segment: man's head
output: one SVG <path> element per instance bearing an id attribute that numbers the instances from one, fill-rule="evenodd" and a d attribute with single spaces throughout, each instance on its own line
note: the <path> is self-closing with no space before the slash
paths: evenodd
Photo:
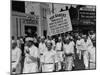
<path id="1" fill-rule="evenodd" d="M 41 38 L 41 42 L 44 43 L 45 37 L 43 35 Z"/>
<path id="2" fill-rule="evenodd" d="M 47 40 L 46 45 L 49 51 L 52 49 L 52 44 L 49 40 L 48 42 Z"/>
<path id="3" fill-rule="evenodd" d="M 26 44 L 29 48 L 30 47 L 33 45 L 33 38 L 29 37 L 27 38 L 26 38 L 25 42 L 26 40 Z"/>
<path id="4" fill-rule="evenodd" d="M 61 42 L 62 39 L 60 38 L 62 37 L 58 37 L 58 42 Z"/>
<path id="5" fill-rule="evenodd" d="M 83 38 L 85 41 L 86 42 L 88 38 L 89 37 L 85 34 L 84 33 Z"/>
<path id="6" fill-rule="evenodd" d="M 15 49 L 17 45 L 17 42 L 15 41 L 13 41 L 11 45 L 12 49 Z"/>
<path id="7" fill-rule="evenodd" d="M 70 41 L 68 37 L 66 37 L 65 40 L 65 44 L 69 44 Z"/>
<path id="8" fill-rule="evenodd" d="M 79 34 L 77 38 L 78 38 L 79 41 L 81 38 Z"/>

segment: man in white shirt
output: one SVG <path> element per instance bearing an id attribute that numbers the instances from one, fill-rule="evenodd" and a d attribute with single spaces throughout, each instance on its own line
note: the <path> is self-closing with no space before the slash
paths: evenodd
<path id="1" fill-rule="evenodd" d="M 81 53 L 83 57 L 83 61 L 85 66 L 85 69 L 89 69 L 89 50 L 91 49 L 92 43 L 90 39 L 89 39 L 87 35 L 84 35 L 83 38 L 81 45 L 82 45 L 81 49 Z"/>
<path id="2" fill-rule="evenodd" d="M 48 40 L 46 44 L 47 48 L 47 51 L 44 53 L 43 58 L 44 59 L 42 68 L 42 72 L 53 72 L 55 68 L 54 69 L 55 61 L 55 54 L 56 54 L 54 50 L 52 48 L 52 43 L 49 41 Z"/>
<path id="3" fill-rule="evenodd" d="M 76 47 L 78 56 L 81 61 L 81 55 L 82 43 L 83 40 L 79 35 L 78 38 L 76 42 Z"/>
<path id="4" fill-rule="evenodd" d="M 39 48 L 40 54 L 43 54 L 45 52 L 46 48 L 45 41 L 45 39 L 42 35 L 41 40 L 41 42 L 39 44 Z"/>
<path id="5" fill-rule="evenodd" d="M 74 46 L 75 46 L 74 42 L 67 38 L 66 37 L 65 44 L 64 42 L 63 46 L 65 57 L 65 66 L 66 64 L 65 70 L 72 70 L 72 68 L 74 61 L 73 63 L 74 50 Z"/>
<path id="6" fill-rule="evenodd" d="M 88 49 L 87 47 L 89 55 L 89 69 L 95 69 L 96 67 L 96 51 L 94 50 L 96 50 L 94 45 L 93 44 L 92 39 L 91 41 L 90 37 L 88 37 L 87 42 L 88 42 L 87 45 Z"/>
<path id="7" fill-rule="evenodd" d="M 62 55 L 63 57 L 62 44 L 62 40 L 60 36 L 58 39 L 58 42 L 56 44 L 55 50 L 57 54 L 56 63 L 56 71 L 58 71 L 62 69 L 62 63 L 63 59 Z"/>
<path id="8" fill-rule="evenodd" d="M 17 43 L 18 42 L 14 41 L 12 43 L 12 62 L 11 60 L 12 64 L 12 73 L 15 74 L 21 73 L 21 62 L 20 64 L 21 58 L 21 53 L 22 53 L 20 49 L 17 45 Z"/>
<path id="9" fill-rule="evenodd" d="M 95 52 L 96 48 L 94 47 L 93 46 L 89 53 L 90 57 L 89 64 L 89 69 L 95 69 L 96 67 L 96 50 Z"/>
<path id="10" fill-rule="evenodd" d="M 38 72 L 38 63 L 37 62 L 39 57 L 39 53 L 38 49 L 33 43 L 33 39 L 29 37 L 29 38 L 26 39 L 27 43 L 27 44 L 25 48 L 25 57 L 24 66 L 23 73 L 34 73 Z"/>
<path id="11" fill-rule="evenodd" d="M 55 40 L 54 37 L 51 41 L 52 45 L 52 49 L 56 50 L 55 49 Z"/>
<path id="12" fill-rule="evenodd" d="M 45 39 L 43 35 L 41 38 L 41 40 L 39 44 L 39 51 L 40 55 L 39 53 L 40 59 L 40 68 L 39 66 L 40 73 L 42 71 L 42 67 L 43 57 L 44 54 L 47 50 L 45 42 Z"/>

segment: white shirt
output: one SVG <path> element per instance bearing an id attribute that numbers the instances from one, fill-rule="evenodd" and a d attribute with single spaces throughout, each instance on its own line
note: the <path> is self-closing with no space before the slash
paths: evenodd
<path id="1" fill-rule="evenodd" d="M 95 36 L 95 34 L 91 35 L 90 36 L 91 39 L 95 39 L 96 34 Z"/>
<path id="2" fill-rule="evenodd" d="M 28 57 L 30 56 L 37 57 L 35 58 L 39 57 L 39 52 L 37 47 L 33 45 L 29 48 L 28 47 L 29 53 L 30 54 L 26 53 L 26 62 L 32 62 L 32 60 Z"/>
<path id="3" fill-rule="evenodd" d="M 21 57 L 21 53 L 22 53 L 20 49 L 21 48 L 16 47 L 16 48 L 12 50 L 12 61 L 14 61 L 18 62 L 19 61 Z"/>
<path id="4" fill-rule="evenodd" d="M 95 62 L 96 58 L 95 60 L 96 55 L 95 50 L 96 50 L 95 47 L 91 47 L 93 48 L 90 50 L 90 62 L 94 62 L 95 64 L 96 60 Z"/>
<path id="5" fill-rule="evenodd" d="M 88 49 L 92 48 L 93 46 L 93 44 L 90 38 L 88 37 L 87 41 L 87 45 Z"/>
<path id="6" fill-rule="evenodd" d="M 82 49 L 82 45 L 83 39 L 78 40 L 76 42 L 76 46 L 77 50 L 81 50 Z"/>
<path id="7" fill-rule="evenodd" d="M 40 41 L 39 45 L 39 49 L 40 53 L 44 53 L 46 51 L 46 47 L 45 43 L 41 43 Z"/>
<path id="8" fill-rule="evenodd" d="M 92 42 L 90 38 L 88 38 L 86 42 L 83 40 L 82 41 L 81 46 L 82 44 L 82 49 L 80 50 L 89 50 L 92 46 L 93 48 L 93 46 Z"/>
<path id="9" fill-rule="evenodd" d="M 30 51 L 30 55 L 36 57 L 40 56 L 39 55 L 39 52 L 37 47 L 33 45 L 33 47 L 32 45 L 29 49 Z"/>
<path id="10" fill-rule="evenodd" d="M 57 42 L 56 47 L 56 51 L 59 50 L 61 50 L 62 46 L 62 42 Z"/>
<path id="11" fill-rule="evenodd" d="M 56 52 L 53 50 L 45 52 L 44 57 L 44 63 L 54 63 L 55 61 L 55 56 Z"/>
<path id="12" fill-rule="evenodd" d="M 74 53 L 74 47 L 75 45 L 73 41 L 68 44 L 64 44 L 63 47 L 64 51 L 66 54 L 73 53 Z"/>
<path id="13" fill-rule="evenodd" d="M 53 49 L 54 49 L 55 45 L 55 41 L 53 40 L 51 40 Z"/>
<path id="14" fill-rule="evenodd" d="M 21 43 L 20 40 L 17 40 L 17 45 L 19 48 Z"/>

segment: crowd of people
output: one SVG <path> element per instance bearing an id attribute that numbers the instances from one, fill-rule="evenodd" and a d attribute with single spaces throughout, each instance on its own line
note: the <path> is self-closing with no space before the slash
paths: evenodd
<path id="1" fill-rule="evenodd" d="M 71 32 L 66 32 L 63 36 L 59 34 L 60 35 L 44 37 L 44 36 L 39 37 L 35 36 L 19 37 L 18 36 L 16 40 L 14 37 L 12 37 L 11 42 L 11 58 L 12 56 L 11 63 L 12 65 L 11 70 L 12 74 L 21 73 L 33 73 L 50 72 L 68 71 L 77 70 L 94 69 L 96 68 L 96 34 L 94 31 L 90 31 L 86 33 L 78 32 L 77 33 Z"/>

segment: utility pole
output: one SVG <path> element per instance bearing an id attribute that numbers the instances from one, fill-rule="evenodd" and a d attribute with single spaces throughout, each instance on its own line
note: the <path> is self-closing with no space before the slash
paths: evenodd
<path id="1" fill-rule="evenodd" d="M 54 15 L 54 4 L 52 2 L 52 12 Z"/>

